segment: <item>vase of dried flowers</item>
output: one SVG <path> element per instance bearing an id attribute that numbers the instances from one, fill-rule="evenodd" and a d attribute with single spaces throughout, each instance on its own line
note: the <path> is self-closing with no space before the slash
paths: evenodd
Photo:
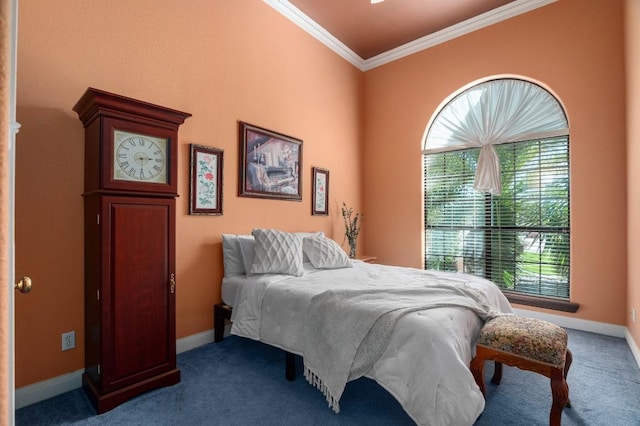
<path id="1" fill-rule="evenodd" d="M 344 201 L 341 210 L 345 225 L 345 238 L 348 242 L 349 246 L 349 258 L 356 258 L 357 240 L 360 230 L 361 224 L 363 220 L 364 214 L 360 213 L 354 213 L 352 207 L 347 207 Z"/>

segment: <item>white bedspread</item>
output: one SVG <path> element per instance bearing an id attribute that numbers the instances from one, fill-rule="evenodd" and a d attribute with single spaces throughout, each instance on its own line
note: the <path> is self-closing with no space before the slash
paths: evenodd
<path id="1" fill-rule="evenodd" d="M 401 317 L 393 329 L 387 347 L 366 375 L 374 379 L 394 396 L 417 425 L 472 425 L 484 408 L 484 399 L 469 370 L 474 342 L 483 322 L 472 310 L 460 307 L 442 307 L 413 312 Z M 404 288 L 414 288 L 443 281 L 463 283 L 485 292 L 490 303 L 503 313 L 513 312 L 507 300 L 495 285 L 486 280 L 468 275 L 368 264 L 356 261 L 353 268 L 309 272 L 301 277 L 274 275 L 251 281 L 251 285 L 239 286 L 235 295 L 231 333 L 261 341 L 304 356 L 304 326 L 311 298 L 327 289 L 381 289 L 386 287 L 397 288 L 400 276 Z"/>

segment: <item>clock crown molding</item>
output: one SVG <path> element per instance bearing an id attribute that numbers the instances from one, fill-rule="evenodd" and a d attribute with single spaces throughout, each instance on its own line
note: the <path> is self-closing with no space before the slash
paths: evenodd
<path id="1" fill-rule="evenodd" d="M 129 115 L 144 119 L 151 123 L 165 127 L 176 129 L 188 118 L 192 116 L 192 114 L 168 108 L 116 94 L 101 90 L 89 87 L 75 105 L 73 109 L 78 115 L 85 127 L 101 114 L 121 118 L 125 118 Z"/>

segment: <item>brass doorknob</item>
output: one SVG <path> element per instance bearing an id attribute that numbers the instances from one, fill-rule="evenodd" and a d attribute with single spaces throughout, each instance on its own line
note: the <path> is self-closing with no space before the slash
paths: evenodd
<path id="1" fill-rule="evenodd" d="M 30 277 L 24 276 L 26 277 L 23 277 L 16 283 L 14 288 L 18 290 L 22 293 L 25 294 L 30 292 L 32 288 L 32 281 Z"/>

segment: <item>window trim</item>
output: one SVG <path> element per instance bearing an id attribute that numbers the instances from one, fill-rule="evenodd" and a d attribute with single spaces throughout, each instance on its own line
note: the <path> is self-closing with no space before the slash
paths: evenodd
<path id="1" fill-rule="evenodd" d="M 513 292 L 506 290 L 502 290 L 503 294 L 506 296 L 510 303 L 536 307 L 573 313 L 577 312 L 581 305 L 569 301 L 542 296 L 528 295 Z"/>

